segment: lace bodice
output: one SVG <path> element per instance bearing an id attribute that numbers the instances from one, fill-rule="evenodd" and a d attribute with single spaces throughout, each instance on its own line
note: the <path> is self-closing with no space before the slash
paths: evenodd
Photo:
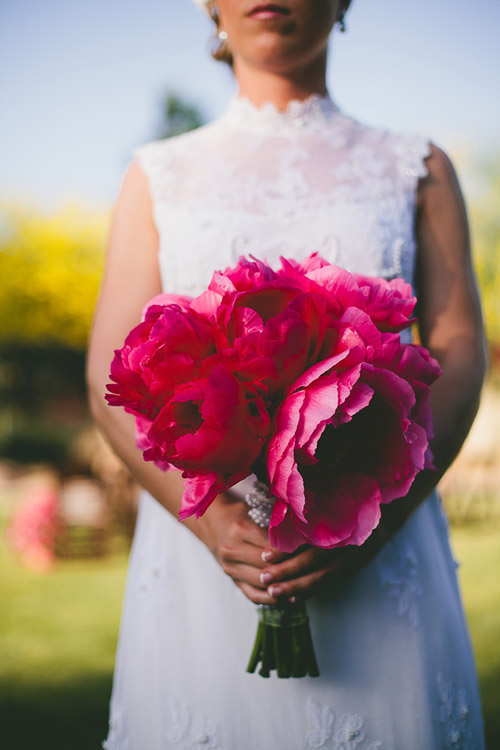
<path id="1" fill-rule="evenodd" d="M 225 113 L 213 123 L 170 140 L 154 141 L 138 148 L 134 155 L 149 178 L 155 218 L 160 239 L 160 263 L 165 291 L 196 294 L 206 287 L 213 271 L 234 264 L 241 254 L 258 256 L 277 266 L 280 255 L 301 257 L 318 250 L 327 260 L 354 271 L 389 277 L 401 275 L 412 282 L 415 248 L 413 225 L 417 179 L 426 174 L 424 159 L 429 153 L 429 142 L 421 137 L 397 135 L 363 125 L 342 113 L 329 97 L 313 96 L 303 102 L 293 101 L 283 113 L 270 104 L 257 108 L 244 98 L 234 99 Z"/>

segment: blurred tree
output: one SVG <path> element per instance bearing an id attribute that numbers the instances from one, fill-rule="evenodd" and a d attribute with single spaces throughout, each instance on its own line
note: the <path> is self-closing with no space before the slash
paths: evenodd
<path id="1" fill-rule="evenodd" d="M 0 207 L 0 380 L 0 400 L 3 406 L 0 416 L 0 455 L 17 461 L 31 462 L 44 461 L 58 466 L 67 465 L 72 436 L 88 418 L 87 414 L 84 371 L 86 345 L 103 265 L 104 247 L 109 218 L 107 213 L 98 214 L 71 204 L 53 214 L 43 214 L 21 204 Z"/>
<path id="2" fill-rule="evenodd" d="M 163 108 L 163 123 L 160 127 L 160 131 L 159 138 L 169 138 L 200 127 L 204 122 L 204 118 L 198 107 L 187 102 L 177 95 L 172 93 L 167 94 Z"/>
<path id="3" fill-rule="evenodd" d="M 478 178 L 482 186 L 477 198 L 469 201 L 469 205 L 475 264 L 482 296 L 486 330 L 494 366 L 500 365 L 500 210 L 500 151 L 495 157 L 482 160 L 476 169 Z"/>
<path id="4" fill-rule="evenodd" d="M 103 266 L 104 246 L 109 219 L 108 213 L 96 214 L 75 205 L 69 205 L 56 213 L 45 215 L 24 206 L 5 207 L 0 212 L 0 277 L 2 281 L 0 288 L 0 342 L 3 346 L 7 344 L 62 345 L 81 350 L 85 349 Z"/>

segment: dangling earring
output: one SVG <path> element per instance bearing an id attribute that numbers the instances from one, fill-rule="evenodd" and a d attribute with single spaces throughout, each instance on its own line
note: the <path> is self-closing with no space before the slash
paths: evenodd
<path id="1" fill-rule="evenodd" d="M 222 54 L 225 50 L 228 38 L 228 34 L 225 30 L 221 29 L 213 38 L 212 51 L 212 55 L 215 55 L 217 57 Z"/>
<path id="2" fill-rule="evenodd" d="M 341 33 L 345 33 L 346 31 L 346 26 L 344 18 L 345 17 L 345 13 L 346 12 L 342 11 L 339 16 L 337 22 L 339 26 L 339 29 Z"/>
<path id="3" fill-rule="evenodd" d="M 216 57 L 224 52 L 228 38 L 228 34 L 225 30 L 221 29 L 213 37 L 211 48 L 211 54 Z"/>

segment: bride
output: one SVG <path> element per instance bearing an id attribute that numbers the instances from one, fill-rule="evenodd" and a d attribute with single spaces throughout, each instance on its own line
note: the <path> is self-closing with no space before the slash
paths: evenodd
<path id="1" fill-rule="evenodd" d="M 205 4 L 216 25 L 217 57 L 231 65 L 240 91 L 219 120 L 190 133 L 139 147 L 125 176 L 115 210 L 105 275 L 90 344 L 88 371 L 91 405 L 97 423 L 144 489 L 131 556 L 116 662 L 109 735 L 103 746 L 109 750 L 151 750 L 204 747 L 225 750 L 298 750 L 305 747 L 341 750 L 483 748 L 481 713 L 474 665 L 436 483 L 460 449 L 476 412 L 485 365 L 481 313 L 471 264 L 466 214 L 455 174 L 445 154 L 422 137 L 400 135 L 362 125 L 341 112 L 326 90 L 325 77 L 328 38 L 335 24 L 342 25 L 350 0 L 284 0 L 272 5 L 253 0 L 218 0 Z M 120 410 L 107 408 L 104 397 L 112 354 L 140 319 L 145 302 L 162 291 L 196 296 L 207 286 L 213 271 L 233 265 L 241 254 L 258 256 L 275 266 L 281 255 L 303 259 L 313 251 L 351 271 L 388 277 L 401 276 L 414 285 L 418 297 L 419 337 L 441 364 L 443 375 L 432 388 L 436 472 L 421 473 L 407 497 L 387 506 L 379 528 L 363 547 L 329 551 L 303 547 L 290 557 L 270 547 L 266 533 L 248 518 L 241 485 L 217 499 L 201 519 L 177 522 L 183 477 L 145 462 L 135 446 L 133 420 Z M 244 672 L 256 627 L 255 606 L 291 598 L 306 598 L 321 676 L 290 680 L 266 679 Z"/>

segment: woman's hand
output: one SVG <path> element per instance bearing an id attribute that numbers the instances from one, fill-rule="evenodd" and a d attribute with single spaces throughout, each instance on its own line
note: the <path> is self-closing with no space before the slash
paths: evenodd
<path id="1" fill-rule="evenodd" d="M 240 499 L 235 499 L 228 495 L 220 495 L 197 523 L 202 527 L 198 530 L 193 529 L 208 547 L 225 572 L 251 601 L 256 604 L 273 604 L 277 602 L 277 598 L 270 595 L 267 590 L 267 585 L 260 578 L 262 571 L 267 564 L 261 555 L 269 546 L 268 533 L 253 522 L 248 515 L 248 506 Z"/>
<path id="2" fill-rule="evenodd" d="M 203 525 L 203 531 L 192 529 L 210 549 L 224 571 L 254 604 L 274 604 L 284 599 L 306 598 L 322 592 L 332 593 L 349 581 L 354 574 L 372 560 L 403 522 L 403 515 L 399 511 L 397 520 L 386 515 L 370 537 L 361 547 L 351 546 L 327 550 L 305 545 L 292 554 L 287 554 L 269 546 L 268 533 L 256 525 L 248 516 L 248 508 L 242 500 L 225 495 L 218 497 L 203 517 L 196 524 Z"/>
<path id="3" fill-rule="evenodd" d="M 322 592 L 333 592 L 342 586 L 365 562 L 362 548 L 347 547 L 329 550 L 312 547 L 307 545 L 291 556 L 269 547 L 265 551 L 266 559 L 272 563 L 261 571 L 261 581 L 267 585 L 268 594 L 278 598 L 285 598 L 293 601 L 297 598 L 304 599 Z"/>
<path id="4" fill-rule="evenodd" d="M 283 553 L 269 546 L 263 551 L 262 555 L 267 564 L 259 573 L 261 583 L 266 585 L 268 594 L 275 598 L 293 600 L 297 598 L 305 599 L 317 594 L 334 592 L 343 586 L 360 570 L 371 561 L 393 535 L 394 531 L 389 529 L 382 520 L 367 541 L 361 546 L 349 546 L 332 549 L 322 549 L 306 545 L 291 555 Z"/>
<path id="5" fill-rule="evenodd" d="M 268 545 L 261 555 L 267 564 L 259 573 L 260 581 L 267 586 L 267 593 L 277 599 L 305 599 L 317 594 L 326 593 L 331 594 L 350 581 L 352 577 L 373 559 L 401 527 L 412 512 L 429 493 L 435 483 L 432 472 L 422 472 L 415 481 L 408 495 L 381 507 L 382 516 L 378 525 L 361 547 L 352 545 L 331 549 L 321 549 L 306 544 L 290 556 Z"/>

